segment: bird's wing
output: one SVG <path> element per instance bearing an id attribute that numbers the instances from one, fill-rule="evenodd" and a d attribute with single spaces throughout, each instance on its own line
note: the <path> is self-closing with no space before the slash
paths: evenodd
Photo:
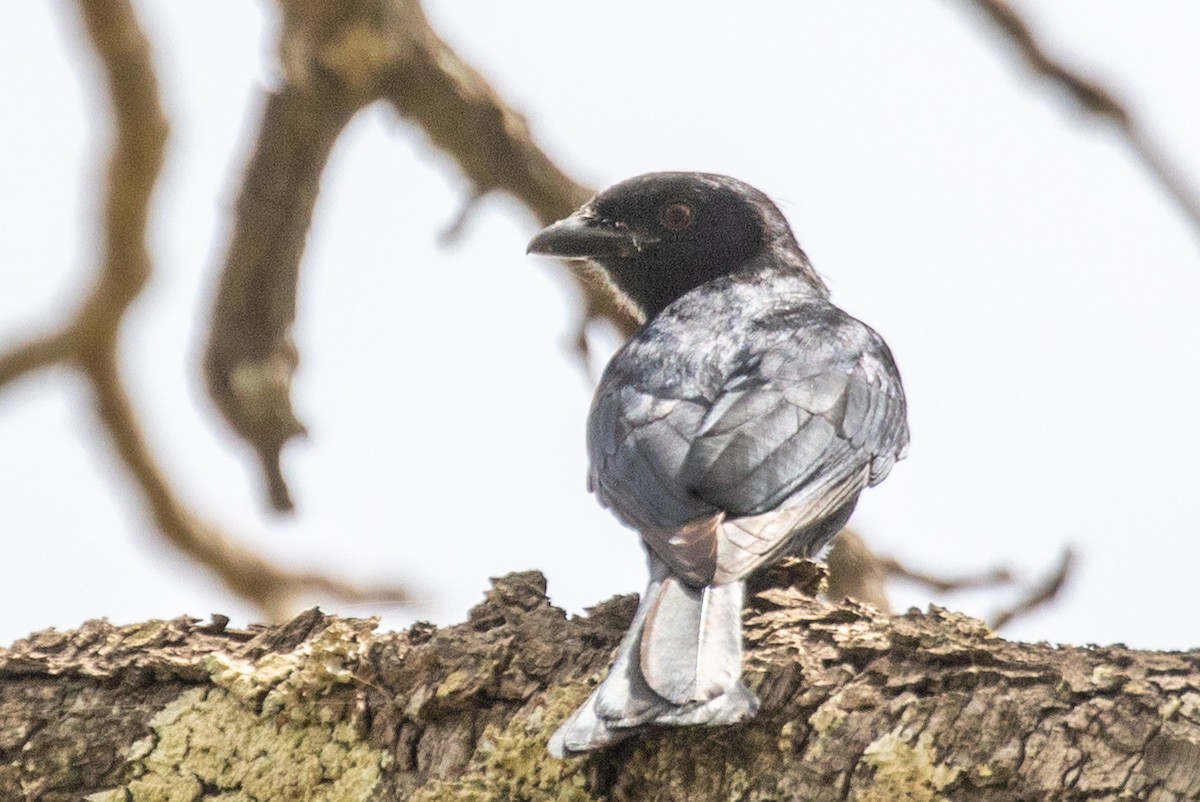
<path id="1" fill-rule="evenodd" d="M 691 522 L 717 510 L 687 493 L 679 481 L 679 472 L 690 447 L 691 437 L 708 411 L 708 404 L 702 400 L 661 397 L 648 388 L 619 383 L 610 389 L 602 385 L 589 418 L 590 489 L 628 525 L 642 532 L 653 531 L 678 534 L 676 562 L 711 563 L 713 552 L 712 537 L 705 534 L 703 526 L 687 526 Z"/>
<path id="2" fill-rule="evenodd" d="M 679 472 L 679 479 L 690 495 L 719 509 L 721 518 L 713 521 L 716 583 L 740 578 L 791 545 L 808 554 L 834 533 L 819 524 L 844 509 L 847 513 L 863 488 L 882 479 L 902 453 L 907 440 L 904 399 L 896 373 L 887 354 L 868 350 L 849 360 L 772 359 L 770 353 L 749 372 L 730 380 L 697 429 Z M 790 539 L 805 532 L 815 542 L 789 545 Z M 652 545 L 658 553 L 671 548 L 669 540 Z"/>
<path id="3" fill-rule="evenodd" d="M 685 581 L 695 587 L 742 576 L 786 547 L 791 536 L 852 503 L 863 487 L 881 479 L 901 455 L 907 439 L 903 393 L 886 347 L 871 333 L 873 340 L 850 349 L 798 347 L 788 340 L 741 366 L 710 397 L 666 398 L 647 388 L 622 382 L 600 390 L 590 420 L 591 485 L 603 504 L 641 533 L 647 545 Z"/>
<path id="4" fill-rule="evenodd" d="M 692 494 L 724 510 L 730 518 L 755 516 L 774 509 L 804 486 L 865 467 L 869 468 L 867 482 L 877 483 L 900 455 L 907 438 L 903 395 L 893 371 L 886 370 L 872 354 L 863 354 L 851 361 L 803 366 L 784 365 L 775 375 L 763 375 L 762 368 L 729 382 L 699 426 L 681 468 L 680 477 Z"/>

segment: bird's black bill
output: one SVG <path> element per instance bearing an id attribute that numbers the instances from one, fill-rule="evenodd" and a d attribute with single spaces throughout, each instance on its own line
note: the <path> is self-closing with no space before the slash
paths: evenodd
<path id="1" fill-rule="evenodd" d="M 572 258 L 630 257 L 638 253 L 640 244 L 630 231 L 576 213 L 547 227 L 530 240 L 526 253 Z"/>

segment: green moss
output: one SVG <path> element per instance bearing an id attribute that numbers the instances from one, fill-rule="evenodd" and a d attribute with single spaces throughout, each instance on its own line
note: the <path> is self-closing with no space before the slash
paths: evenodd
<path id="1" fill-rule="evenodd" d="M 197 689 L 184 693 L 150 720 L 153 736 L 135 746 L 134 754 L 141 754 L 126 766 L 127 782 L 122 787 L 91 796 L 92 802 L 192 802 L 201 798 L 223 802 L 266 802 L 271 799 L 290 802 L 356 802 L 368 800 L 379 781 L 383 753 L 360 742 L 355 726 L 349 722 L 301 725 L 276 715 L 255 713 L 223 689 Z"/>
<path id="2" fill-rule="evenodd" d="M 835 734 L 845 726 L 848 714 L 839 706 L 840 699 L 839 695 L 834 695 L 817 709 L 810 717 L 808 721 L 816 738 L 808 750 L 808 756 L 810 760 L 819 760 L 824 753 L 826 746 L 829 742 L 829 736 Z"/>
<path id="3" fill-rule="evenodd" d="M 548 692 L 540 704 L 515 716 L 504 728 L 490 727 L 483 734 L 475 761 L 463 776 L 453 781 L 435 781 L 417 790 L 411 797 L 411 802 L 589 802 L 594 799 L 587 791 L 581 760 L 560 761 L 549 756 L 546 747 L 551 734 L 586 697 L 591 688 L 581 685 Z"/>
<path id="4" fill-rule="evenodd" d="M 319 713 L 324 709 L 319 705 L 311 705 L 309 701 L 326 695 L 336 687 L 353 682 L 355 668 L 365 656 L 372 638 L 372 632 L 377 623 L 375 619 L 336 619 L 323 629 L 297 646 L 292 652 L 269 654 L 256 661 L 238 659 L 221 652 L 211 654 L 205 665 L 214 683 L 238 698 L 258 705 L 264 714 L 279 712 L 292 718 L 305 716 L 314 709 Z"/>
<path id="5" fill-rule="evenodd" d="M 882 736 L 870 744 L 864 752 L 864 760 L 875 769 L 873 782 L 859 793 L 857 798 L 862 802 L 945 802 L 946 798 L 940 793 L 962 773 L 960 768 L 941 765 L 936 762 L 936 752 L 928 733 L 920 734 L 915 745 L 907 743 L 898 732 L 894 731 Z"/>
<path id="6" fill-rule="evenodd" d="M 169 629 L 171 622 L 158 620 L 153 620 L 142 623 L 126 626 L 113 633 L 108 642 L 114 646 L 118 645 L 123 649 L 135 649 L 144 648 L 159 641 L 164 630 Z"/>
<path id="7" fill-rule="evenodd" d="M 439 699 L 445 699 L 453 696 L 461 692 L 466 688 L 473 687 L 479 683 L 475 680 L 469 672 L 459 670 L 453 672 L 446 677 L 438 687 L 435 693 L 435 697 Z"/>
<path id="8" fill-rule="evenodd" d="M 794 751 L 797 743 L 796 738 L 797 727 L 795 722 L 786 722 L 780 730 L 776 746 L 779 751 L 786 754 Z"/>
<path id="9" fill-rule="evenodd" d="M 1162 721 L 1170 721 L 1183 708 L 1184 702 L 1183 698 L 1171 697 L 1160 706 L 1158 711 Z"/>

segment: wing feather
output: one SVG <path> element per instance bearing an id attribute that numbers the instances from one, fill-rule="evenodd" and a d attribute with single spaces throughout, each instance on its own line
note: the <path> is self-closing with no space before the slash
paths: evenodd
<path id="1" fill-rule="evenodd" d="M 774 342 L 730 368 L 724 381 L 698 394 L 681 397 L 680 386 L 659 390 L 618 377 L 599 389 L 589 426 L 590 483 L 606 506 L 641 533 L 648 546 L 692 587 L 737 579 L 792 546 L 810 554 L 835 532 L 865 486 L 881 481 L 907 445 L 904 398 L 891 356 L 877 335 L 850 318 L 835 320 L 837 331 L 781 330 Z"/>

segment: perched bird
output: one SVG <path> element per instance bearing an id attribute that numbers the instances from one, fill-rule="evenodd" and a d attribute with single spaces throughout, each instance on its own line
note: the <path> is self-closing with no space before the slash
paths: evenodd
<path id="1" fill-rule="evenodd" d="M 624 298 L 644 316 L 645 323 L 609 362 L 596 391 L 588 423 L 589 487 L 622 522 L 640 533 L 648 554 L 649 584 L 607 677 L 551 738 L 549 749 L 557 757 L 603 747 L 647 725 L 730 724 L 755 715 L 759 701 L 741 680 L 743 602 L 747 575 L 786 554 L 812 556 L 845 525 L 863 488 L 880 482 L 905 452 L 908 440 L 905 397 L 890 351 L 878 334 L 831 303 L 827 288 L 797 243 L 784 216 L 765 194 L 738 180 L 712 173 L 651 173 L 624 181 L 596 195 L 574 214 L 542 230 L 529 244 L 528 252 L 589 261 L 603 270 Z"/>

